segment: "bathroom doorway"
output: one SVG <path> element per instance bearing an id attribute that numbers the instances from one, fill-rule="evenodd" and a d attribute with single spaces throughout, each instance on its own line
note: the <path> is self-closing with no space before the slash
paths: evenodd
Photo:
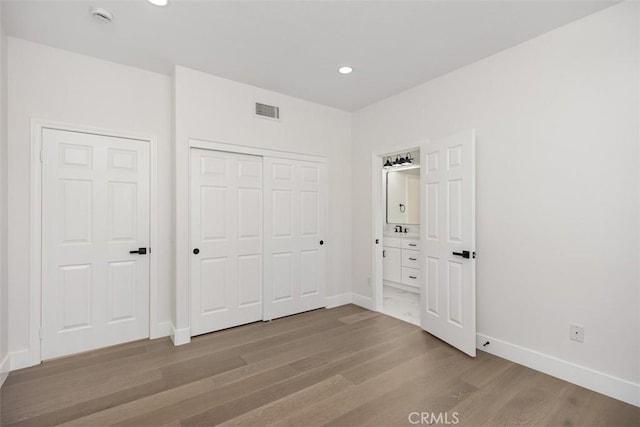
<path id="1" fill-rule="evenodd" d="M 376 310 L 415 325 L 420 325 L 420 283 L 421 277 L 420 254 L 420 148 L 414 147 L 375 155 L 374 164 L 374 190 L 376 195 L 374 203 L 374 234 L 377 240 L 374 263 L 373 297 Z"/>

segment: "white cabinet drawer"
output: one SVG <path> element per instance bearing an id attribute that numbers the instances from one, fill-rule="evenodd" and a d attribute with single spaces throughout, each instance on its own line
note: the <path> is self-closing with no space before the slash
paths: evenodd
<path id="1" fill-rule="evenodd" d="M 402 267 L 408 267 L 418 269 L 420 268 L 419 259 L 420 252 L 418 251 L 403 249 L 402 252 Z"/>
<path id="2" fill-rule="evenodd" d="M 387 247 L 402 248 L 403 246 L 403 239 L 400 237 L 384 237 L 383 240 L 383 246 Z"/>
<path id="3" fill-rule="evenodd" d="M 418 288 L 420 287 L 420 270 L 414 268 L 402 267 L 402 284 L 413 287 Z"/>
<path id="4" fill-rule="evenodd" d="M 407 249 L 419 251 L 420 249 L 420 240 L 416 239 L 403 239 L 402 242 L 402 247 L 403 249 Z"/>

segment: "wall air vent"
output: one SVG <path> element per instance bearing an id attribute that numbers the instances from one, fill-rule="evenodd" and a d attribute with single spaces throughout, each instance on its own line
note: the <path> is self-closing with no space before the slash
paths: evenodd
<path id="1" fill-rule="evenodd" d="M 255 102 L 255 115 L 262 117 L 279 120 L 280 118 L 279 107 L 269 105 Z"/>

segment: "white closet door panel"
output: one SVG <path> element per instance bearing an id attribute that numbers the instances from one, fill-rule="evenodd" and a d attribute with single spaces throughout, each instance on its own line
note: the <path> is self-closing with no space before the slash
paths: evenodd
<path id="1" fill-rule="evenodd" d="M 198 149 L 191 149 L 191 235 L 192 249 L 199 253 L 192 253 L 191 270 L 191 335 L 198 335 L 262 319 L 262 168 L 261 157 Z"/>
<path id="2" fill-rule="evenodd" d="M 475 269 L 475 138 L 473 130 L 439 140 L 421 147 L 422 225 L 421 229 L 422 261 L 421 324 L 423 329 L 472 356 L 476 354 Z"/>
<path id="3" fill-rule="evenodd" d="M 323 242 L 325 229 L 326 201 L 326 168 L 325 164 L 266 157 L 264 161 L 264 170 L 265 230 L 264 319 L 268 320 L 325 306 L 325 258 Z"/>
<path id="4" fill-rule="evenodd" d="M 148 337 L 149 275 L 149 256 L 130 254 L 131 250 L 149 247 L 149 159 L 147 142 L 72 132 L 45 129 L 43 133 L 42 268 L 42 359 L 47 359 Z"/>

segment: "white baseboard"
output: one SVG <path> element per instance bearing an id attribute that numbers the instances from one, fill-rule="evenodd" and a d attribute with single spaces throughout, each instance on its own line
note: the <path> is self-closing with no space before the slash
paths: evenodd
<path id="1" fill-rule="evenodd" d="M 170 321 L 163 321 L 165 322 L 160 322 L 151 329 L 150 334 L 150 339 L 155 339 L 170 336 L 172 335 L 172 325 Z"/>
<path id="2" fill-rule="evenodd" d="M 2 386 L 6 379 L 9 373 L 11 367 L 10 364 L 11 357 L 9 353 L 8 353 L 0 363 L 0 387 Z"/>
<path id="3" fill-rule="evenodd" d="M 640 407 L 640 384 L 631 382 L 611 375 L 582 366 L 548 355 L 491 337 L 481 334 L 476 334 L 476 348 L 500 357 L 564 380 L 624 402 Z M 483 346 L 487 341 L 491 342 L 487 346 Z"/>
<path id="4" fill-rule="evenodd" d="M 367 297 L 359 294 L 353 293 L 352 294 L 352 303 L 361 307 L 365 308 L 369 310 L 375 311 L 373 299 L 371 297 Z"/>
<path id="5" fill-rule="evenodd" d="M 41 363 L 41 362 L 37 356 L 32 354 L 27 348 L 22 350 L 16 351 L 10 353 L 10 370 L 12 371 L 29 367 L 37 365 Z"/>
<path id="6" fill-rule="evenodd" d="M 189 343 L 191 338 L 190 333 L 190 328 L 186 328 L 176 329 L 174 325 L 171 322 L 170 327 L 171 329 L 170 336 L 175 346 L 183 345 Z"/>
<path id="7" fill-rule="evenodd" d="M 352 303 L 352 293 L 345 293 L 338 295 L 330 296 L 326 298 L 326 308 L 328 309 Z"/>

